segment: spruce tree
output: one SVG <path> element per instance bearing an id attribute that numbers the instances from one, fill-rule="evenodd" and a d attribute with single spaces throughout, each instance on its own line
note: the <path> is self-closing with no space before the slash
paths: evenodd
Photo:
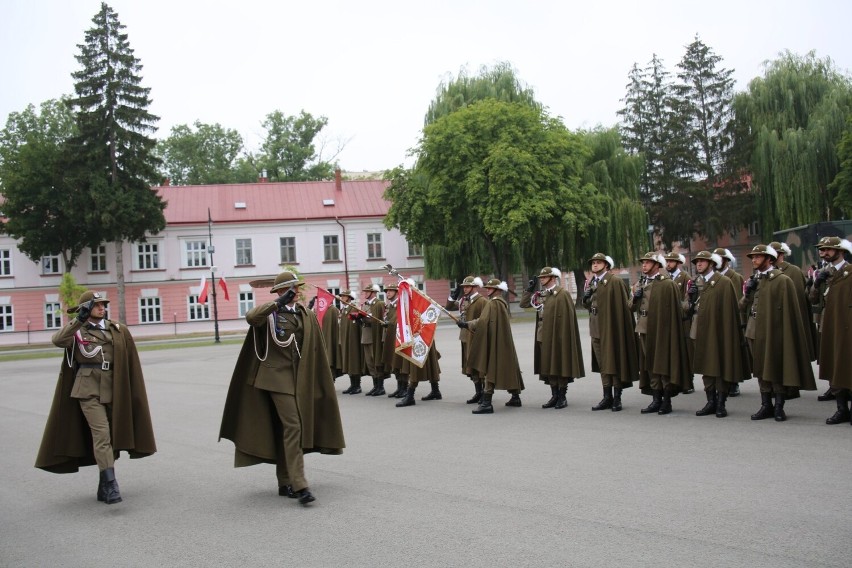
<path id="1" fill-rule="evenodd" d="M 73 74 L 76 96 L 68 101 L 75 111 L 79 135 L 73 139 L 76 181 L 88 190 L 102 242 L 116 242 L 116 276 L 118 292 L 119 319 L 126 322 L 124 274 L 122 241 L 138 241 L 165 228 L 164 202 L 150 187 L 156 181 L 159 162 L 154 153 L 156 142 L 152 137 L 159 117 L 148 112 L 150 89 L 141 86 L 141 65 L 128 41 L 128 37 L 114 10 L 103 2 L 100 10 L 93 18 L 94 27 L 86 31 L 76 59 L 82 68 Z"/>

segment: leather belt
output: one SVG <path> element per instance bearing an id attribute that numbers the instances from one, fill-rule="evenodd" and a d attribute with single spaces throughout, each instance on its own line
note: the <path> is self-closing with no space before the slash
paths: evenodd
<path id="1" fill-rule="evenodd" d="M 751 310 L 749 314 L 749 315 L 751 318 L 755 318 L 757 317 L 757 313 L 755 310 Z"/>
<path id="2" fill-rule="evenodd" d="M 106 361 L 101 362 L 103 363 L 83 363 L 79 364 L 79 368 L 98 368 L 102 370 L 106 371 L 110 370 L 111 366 L 110 362 Z"/>
<path id="3" fill-rule="evenodd" d="M 648 313 L 647 310 L 640 310 L 639 313 L 640 317 L 647 317 Z"/>

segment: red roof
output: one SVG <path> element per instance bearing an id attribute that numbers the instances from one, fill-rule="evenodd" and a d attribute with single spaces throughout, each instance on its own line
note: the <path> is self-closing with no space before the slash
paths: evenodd
<path id="1" fill-rule="evenodd" d="M 389 182 L 381 180 L 353 180 L 341 182 L 341 189 L 337 190 L 334 181 L 262 183 L 186 186 L 162 186 L 155 189 L 167 204 L 164 214 L 168 225 L 206 223 L 208 219 L 208 207 L 213 221 L 218 223 L 308 220 L 316 219 L 385 217 L 391 204 L 382 198 Z"/>

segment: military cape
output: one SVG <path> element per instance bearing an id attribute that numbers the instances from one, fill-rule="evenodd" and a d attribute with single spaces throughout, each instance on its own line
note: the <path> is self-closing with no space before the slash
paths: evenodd
<path id="1" fill-rule="evenodd" d="M 592 349 L 592 371 L 616 377 L 620 382 L 619 388 L 630 388 L 639 375 L 639 367 L 638 348 L 634 331 L 635 323 L 632 312 L 627 303 L 628 290 L 624 280 L 608 271 L 597 285 L 594 294 L 596 298 L 597 314 L 603 360 L 599 361 Z"/>
<path id="2" fill-rule="evenodd" d="M 734 285 L 730 279 L 718 272 L 714 272 L 713 276 L 705 283 L 698 299 L 694 327 L 696 331 L 693 372 L 710 377 L 718 377 L 730 383 L 743 382 L 751 377 L 746 371 L 747 355 L 743 333 L 740 324 L 740 313 Z"/>
<path id="3" fill-rule="evenodd" d="M 121 451 L 127 451 L 131 459 L 146 457 L 156 452 L 156 447 L 142 370 L 134 340 L 127 327 L 111 320 L 106 321 L 113 339 L 113 394 L 111 428 L 113 449 L 116 455 Z M 75 473 L 80 467 L 96 464 L 92 447 L 92 434 L 78 400 L 70 397 L 76 376 L 78 365 L 66 351 L 62 363 L 53 399 L 36 461 L 35 467 L 54 473 Z"/>
<path id="4" fill-rule="evenodd" d="M 497 295 L 486 302 L 477 320 L 471 320 L 470 356 L 468 360 L 469 366 L 488 382 L 494 383 L 496 390 L 523 390 L 524 386 L 516 351 L 510 322 L 508 305 L 505 299 Z"/>
<path id="5" fill-rule="evenodd" d="M 584 377 L 585 373 L 580 336 L 574 303 L 569 292 L 558 286 L 553 289 L 552 295 L 545 300 L 542 316 L 543 320 L 537 321 L 537 326 L 542 326 L 542 340 L 540 344 L 540 358 L 538 368 L 541 378 L 551 377 L 570 378 Z"/>
<path id="6" fill-rule="evenodd" d="M 275 408 L 267 392 L 249 385 L 247 381 L 256 375 L 260 362 L 257 354 L 265 353 L 270 337 L 269 324 L 265 322 L 261 326 L 249 328 L 233 372 L 225 403 L 219 437 L 230 440 L 235 444 L 235 467 L 251 466 L 261 463 L 276 463 L 277 452 L 281 445 L 281 425 Z M 299 346 L 301 357 L 298 367 L 295 398 L 301 420 L 301 445 L 304 453 L 317 452 L 328 454 L 340 454 L 345 446 L 339 407 L 316 315 L 297 304 L 297 310 L 301 311 L 304 328 L 303 344 Z"/>
<path id="7" fill-rule="evenodd" d="M 340 340 L 340 313 L 337 307 L 332 304 L 328 308 L 325 313 L 323 318 L 322 333 L 331 372 L 334 379 L 344 374 L 342 370 L 342 358 Z"/>
<path id="8" fill-rule="evenodd" d="M 825 295 L 825 307 L 823 311 L 822 326 L 823 338 L 820 345 L 819 379 L 830 380 L 830 385 L 834 388 L 852 389 L 852 368 L 849 363 L 849 349 L 852 345 L 852 331 L 849 326 L 852 321 L 852 266 L 848 262 L 830 279 Z"/>
<path id="9" fill-rule="evenodd" d="M 651 394 L 650 386 L 651 374 L 668 377 L 670 384 L 666 395 L 675 396 L 680 392 L 692 388 L 692 373 L 687 346 L 687 337 L 684 332 L 683 313 L 679 288 L 669 277 L 665 276 L 653 283 L 648 308 L 647 334 L 645 336 L 645 356 L 641 366 L 640 387 L 645 394 Z"/>

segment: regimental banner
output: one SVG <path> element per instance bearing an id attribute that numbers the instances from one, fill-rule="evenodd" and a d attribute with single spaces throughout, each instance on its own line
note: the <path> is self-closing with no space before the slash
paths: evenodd
<path id="1" fill-rule="evenodd" d="M 440 308 L 430 299 L 424 295 L 407 281 L 403 280 L 399 284 L 399 301 L 397 305 L 396 353 L 421 368 L 424 366 L 433 341 L 437 321 L 440 316 Z"/>
<path id="2" fill-rule="evenodd" d="M 325 289 L 317 288 L 317 297 L 315 305 L 316 309 L 316 314 L 319 321 L 320 328 L 322 328 L 324 316 L 326 312 L 333 303 L 334 301 L 334 296 L 326 291 Z"/>

